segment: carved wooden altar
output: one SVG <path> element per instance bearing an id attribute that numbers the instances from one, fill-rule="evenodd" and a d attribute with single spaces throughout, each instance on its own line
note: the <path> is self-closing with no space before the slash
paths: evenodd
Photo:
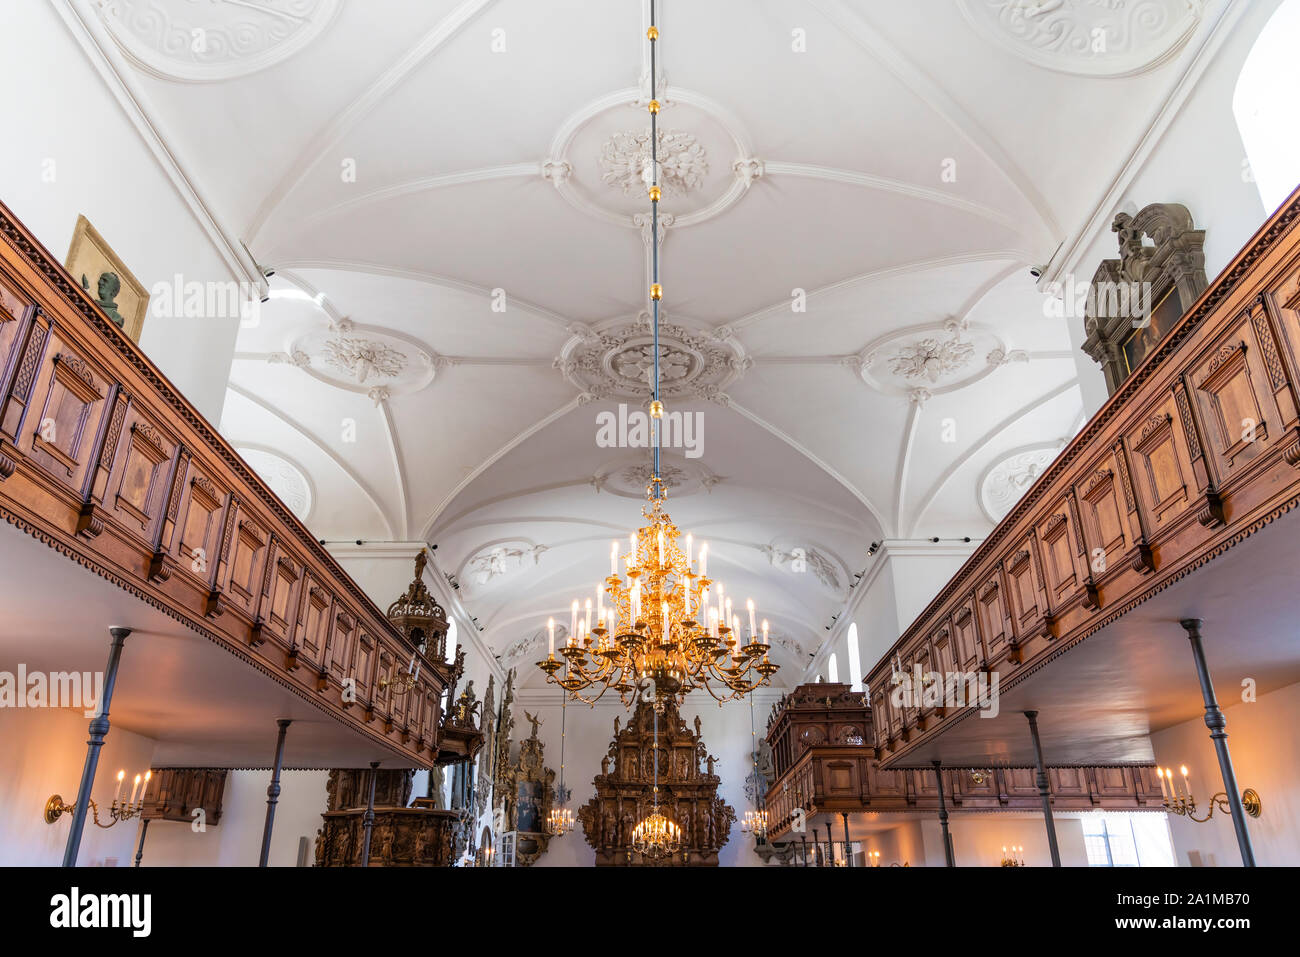
<path id="1" fill-rule="evenodd" d="M 684 848 L 670 859 L 658 863 L 663 866 L 717 866 L 719 849 L 728 842 L 736 811 L 717 795 L 720 779 L 713 769 L 717 759 L 709 755 L 703 742 L 699 717 L 692 732 L 681 718 L 675 704 L 668 701 L 658 723 L 658 771 L 661 811 L 681 827 Z M 596 866 L 633 866 L 645 863 L 630 848 L 630 833 L 637 822 L 650 812 L 655 762 L 653 712 L 651 704 L 640 701 L 626 728 L 620 728 L 620 719 L 615 718 L 614 737 L 602 764 L 602 772 L 594 778 L 596 795 L 577 812 L 588 844 L 596 850 Z"/>

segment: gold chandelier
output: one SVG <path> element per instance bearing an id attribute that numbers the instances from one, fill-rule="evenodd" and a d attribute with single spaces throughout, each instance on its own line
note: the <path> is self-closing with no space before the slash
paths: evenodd
<path id="1" fill-rule="evenodd" d="M 650 503 L 642 508 L 647 523 L 630 536 L 628 553 L 620 557 L 627 577 L 619 576 L 620 555 L 617 541 L 610 552 L 611 573 L 597 590 L 597 606 L 588 599 L 582 614 L 577 601 L 572 602 L 569 634 L 556 659 L 554 618 L 548 620 L 549 657 L 537 665 L 573 698 L 593 703 L 612 687 L 629 704 L 634 690 L 680 701 L 691 691 L 702 687 L 720 702 L 742 697 L 770 680 L 779 667 L 769 660 L 768 622 L 757 625 L 753 600 L 747 601 L 748 637 L 723 584 L 707 577 L 708 544 L 702 545 L 697 561 L 693 554 L 693 536 L 687 535 L 684 549 L 679 531 L 663 508 L 664 489 L 657 472 L 646 490 Z M 600 689 L 592 698 L 582 693 L 594 687 Z"/>
<path id="2" fill-rule="evenodd" d="M 547 824 L 547 832 L 554 836 L 562 836 L 573 830 L 575 823 L 572 811 L 564 806 L 551 809 Z"/>
<path id="3" fill-rule="evenodd" d="M 768 829 L 768 814 L 765 809 L 747 810 L 741 825 L 742 833 L 751 833 L 760 838 L 765 837 Z"/>
<path id="4" fill-rule="evenodd" d="M 656 798 L 655 810 L 649 815 L 641 820 L 633 829 L 631 839 L 631 848 L 644 857 L 653 860 L 658 860 L 670 856 L 678 851 L 681 845 L 681 832 L 678 825 L 659 811 Z"/>
<path id="5" fill-rule="evenodd" d="M 769 661 L 768 622 L 762 621 L 761 640 L 752 600 L 748 601 L 748 638 L 723 586 L 707 577 L 707 544 L 702 544 L 696 569 L 692 536 L 687 535 L 683 549 L 679 530 L 663 508 L 666 492 L 660 467 L 661 425 L 659 323 L 663 288 L 659 281 L 659 238 L 660 166 L 657 156 L 656 48 L 659 35 L 652 0 L 647 38 L 650 45 L 650 164 L 645 174 L 651 206 L 652 268 L 650 291 L 653 334 L 653 390 L 649 407 L 654 436 L 653 467 L 642 512 L 647 523 L 630 536 L 628 553 L 622 557 L 626 580 L 620 574 L 620 545 L 616 540 L 610 551 L 610 576 L 596 586 L 595 617 L 590 599 L 572 602 L 569 634 L 556 659 L 554 618 L 548 620 L 549 653 L 537 666 L 573 698 L 593 703 L 612 687 L 627 705 L 636 690 L 660 702 L 674 696 L 679 702 L 691 691 L 702 687 L 720 702 L 739 698 L 768 683 L 779 666 Z M 600 689 L 590 698 L 582 693 L 593 688 Z"/>

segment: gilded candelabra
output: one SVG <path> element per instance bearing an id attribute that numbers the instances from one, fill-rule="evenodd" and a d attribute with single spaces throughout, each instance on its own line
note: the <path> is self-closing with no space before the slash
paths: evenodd
<path id="1" fill-rule="evenodd" d="M 752 601 L 748 602 L 749 638 L 745 639 L 741 620 L 721 586 L 707 576 L 707 546 L 702 546 L 697 564 L 692 554 L 692 537 L 688 535 L 683 549 L 680 532 L 663 508 L 665 491 L 656 473 L 647 489 L 649 502 L 642 510 L 648 523 L 631 536 L 627 554 L 622 557 L 627 579 L 618 574 L 620 558 L 617 542 L 611 552 L 611 574 L 605 579 L 593 619 L 590 600 L 581 618 L 576 600 L 572 605 L 570 634 L 556 656 L 553 619 L 549 620 L 550 652 L 537 666 L 572 697 L 592 704 L 611 688 L 629 705 L 637 692 L 682 701 L 688 692 L 702 687 L 720 702 L 743 697 L 769 681 L 780 666 L 770 662 L 766 620 L 757 628 Z M 600 690 L 590 698 L 582 693 L 594 687 Z"/>
<path id="2" fill-rule="evenodd" d="M 1002 846 L 1002 859 L 1000 863 L 1000 867 L 1022 867 L 1026 865 L 1023 856 L 1023 846 Z"/>
<path id="3" fill-rule="evenodd" d="M 747 810 L 741 824 L 742 833 L 751 833 L 760 838 L 766 837 L 768 827 L 768 813 L 765 809 Z"/>
<path id="4" fill-rule="evenodd" d="M 658 801 L 658 787 L 653 790 L 653 812 L 635 825 L 631 833 L 630 849 L 650 860 L 660 860 L 669 857 L 681 849 L 682 837 L 680 827 L 661 812 Z"/>
<path id="5" fill-rule="evenodd" d="M 1198 806 L 1190 788 L 1188 767 L 1181 765 L 1180 770 L 1184 783 L 1180 788 L 1176 783 L 1171 769 L 1157 767 L 1156 772 L 1161 784 L 1164 808 L 1171 813 L 1186 817 L 1194 822 L 1201 823 L 1209 821 L 1216 809 L 1225 814 L 1231 813 L 1227 792 L 1220 792 L 1210 797 L 1204 817 L 1196 817 Z M 1252 788 L 1246 788 L 1241 795 L 1242 808 L 1247 815 L 1258 819 L 1262 813 L 1262 801 L 1258 793 Z"/>
<path id="6" fill-rule="evenodd" d="M 152 775 L 151 769 L 142 776 L 137 774 L 134 780 L 133 789 L 129 799 L 123 802 L 121 793 L 126 771 L 119 771 L 117 778 L 117 791 L 108 810 L 109 820 L 107 824 L 100 821 L 97 804 L 92 798 L 87 800 L 92 812 L 92 820 L 96 826 L 107 829 L 119 822 L 138 817 L 142 812 L 145 792 Z M 65 813 L 74 813 L 75 805 L 65 804 L 60 794 L 53 794 L 47 801 L 43 816 L 46 824 L 53 824 Z"/>
<path id="7" fill-rule="evenodd" d="M 390 678 L 385 676 L 380 678 L 377 683 L 378 690 L 382 691 L 392 686 L 394 696 L 402 696 L 411 690 L 417 683 L 423 663 L 423 657 L 426 651 L 426 644 L 422 643 L 418 646 L 417 652 L 413 653 L 407 669 L 395 674 Z"/>

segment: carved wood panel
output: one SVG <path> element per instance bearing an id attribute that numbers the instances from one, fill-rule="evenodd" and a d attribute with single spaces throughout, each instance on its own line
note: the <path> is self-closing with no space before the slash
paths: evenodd
<path id="1" fill-rule="evenodd" d="M 1084 482 L 1075 487 L 1082 533 L 1087 552 L 1087 561 L 1095 579 L 1119 564 L 1128 548 L 1126 532 L 1126 511 L 1116 477 L 1118 467 L 1113 454 L 1107 454 Z"/>
<path id="2" fill-rule="evenodd" d="M 304 663 L 318 668 L 324 659 L 325 644 L 327 640 L 331 596 L 309 572 L 304 578 L 298 619 L 299 625 L 295 633 L 295 644 Z"/>
<path id="3" fill-rule="evenodd" d="M 1249 323 L 1244 320 L 1232 328 L 1216 347 L 1188 376 L 1207 434 L 1208 452 L 1215 457 L 1224 482 L 1229 481 L 1233 473 L 1257 457 L 1281 431 L 1268 383 L 1267 371 L 1262 368 Z"/>
<path id="4" fill-rule="evenodd" d="M 1071 526 L 1072 521 L 1067 503 L 1063 501 L 1056 505 L 1038 528 L 1044 556 L 1044 576 L 1053 604 L 1058 606 L 1080 590 L 1081 574 L 1078 564 L 1078 553 L 1075 546 L 1075 533 Z"/>
<path id="5" fill-rule="evenodd" d="M 152 545 L 152 531 L 161 520 L 169 491 L 173 459 L 177 450 L 175 441 L 149 420 L 137 405 L 133 404 L 126 411 L 125 424 L 126 443 L 124 451 L 118 455 L 109 482 L 109 497 L 106 503 L 110 514 L 123 528 Z"/>
<path id="6" fill-rule="evenodd" d="M 990 662 L 997 661 L 1005 652 L 1012 637 L 1008 612 L 1006 607 L 1000 574 L 995 571 L 976 588 L 976 607 L 979 618 L 979 626 Z"/>
<path id="7" fill-rule="evenodd" d="M 64 485 L 78 491 L 84 486 L 86 474 L 91 466 L 92 441 L 105 410 L 106 383 L 90 364 L 70 350 L 55 335 L 48 374 L 41 377 L 41 385 L 33 393 L 31 410 L 24 422 L 25 437 L 18 447 L 29 450 L 32 457 Z"/>
<path id="8" fill-rule="evenodd" d="M 953 617 L 953 633 L 956 659 L 963 671 L 975 671 L 985 659 L 985 655 L 976 626 L 973 601 L 967 600 L 956 606 Z"/>
<path id="9" fill-rule="evenodd" d="M 1144 420 L 1126 433 L 1126 440 L 1132 452 L 1134 490 L 1143 514 L 1150 517 L 1155 528 L 1162 524 L 1189 502 L 1194 491 L 1190 456 L 1176 403 L 1173 396 L 1169 396 Z"/>
<path id="10" fill-rule="evenodd" d="M 258 609 L 269 551 L 269 532 L 253 519 L 244 517 L 243 510 L 236 505 L 235 534 L 230 546 L 231 559 L 228 574 L 228 599 L 249 616 L 255 615 Z"/>
<path id="11" fill-rule="evenodd" d="M 178 516 L 173 553 L 181 570 L 206 585 L 214 580 L 220 558 L 228 492 L 219 486 L 191 459 L 183 485 L 184 490 L 178 508 Z"/>
<path id="12" fill-rule="evenodd" d="M 1026 537 L 1005 566 L 1010 610 L 1014 618 L 1017 633 L 1027 633 L 1043 613 L 1041 607 L 1042 599 L 1040 590 L 1032 540 Z"/>
<path id="13" fill-rule="evenodd" d="M 28 313 L 28 320 L 10 339 L 12 352 L 7 358 L 8 392 L 4 400 L 3 413 L 0 417 L 0 432 L 17 446 L 28 407 L 40 370 L 47 367 L 45 361 L 51 331 L 47 317 L 37 308 Z"/>

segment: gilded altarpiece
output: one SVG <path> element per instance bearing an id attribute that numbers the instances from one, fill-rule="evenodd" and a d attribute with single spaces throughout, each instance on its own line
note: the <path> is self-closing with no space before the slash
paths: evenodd
<path id="1" fill-rule="evenodd" d="M 660 866 L 718 866 L 718 851 L 728 842 L 736 811 L 717 794 L 721 778 L 714 772 L 717 759 L 709 754 L 701 736 L 700 718 L 695 719 L 693 732 L 686 724 L 674 703 L 668 702 L 658 720 L 658 775 L 661 811 L 681 828 L 683 847 L 668 859 L 654 863 Z M 656 761 L 654 715 L 651 703 L 639 702 L 626 728 L 616 717 L 613 738 L 594 783 L 596 795 L 577 812 L 587 843 L 596 851 L 596 866 L 635 866 L 651 864 L 631 849 L 631 833 L 637 822 L 651 812 Z"/>
<path id="2" fill-rule="evenodd" d="M 514 831 L 514 866 L 530 866 L 547 850 L 549 839 L 546 827 L 555 799 L 554 779 L 555 771 L 544 765 L 544 746 L 538 736 L 541 720 L 525 711 L 525 716 L 531 725 L 531 735 L 520 742 L 517 758 L 510 763 L 501 781 L 506 831 Z"/>

